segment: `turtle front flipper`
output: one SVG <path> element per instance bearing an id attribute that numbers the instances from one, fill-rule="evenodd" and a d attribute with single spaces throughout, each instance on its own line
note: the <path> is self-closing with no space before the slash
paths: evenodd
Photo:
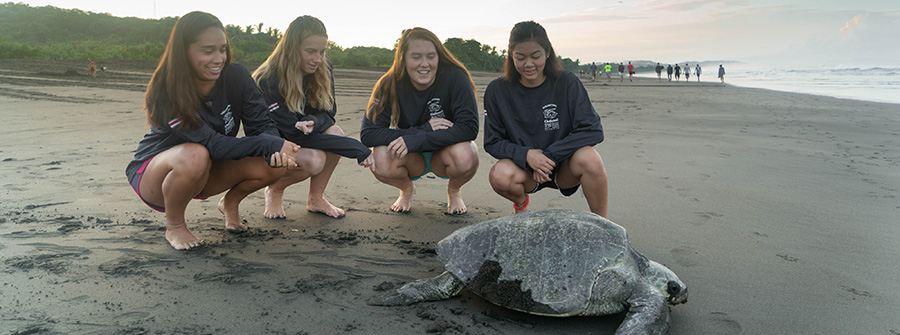
<path id="1" fill-rule="evenodd" d="M 627 301 L 629 306 L 627 316 L 615 333 L 617 335 L 663 335 L 667 333 L 669 327 L 670 317 L 670 312 L 664 296 L 658 291 L 652 288 L 648 285 L 637 285 L 632 295 Z"/>
<path id="2" fill-rule="evenodd" d="M 442 274 L 432 278 L 417 280 L 404 285 L 395 291 L 375 296 L 367 301 L 368 305 L 387 306 L 392 306 L 409 305 L 425 301 L 431 301 L 447 299 L 456 295 L 462 290 L 465 284 L 450 273 L 445 271 Z"/>

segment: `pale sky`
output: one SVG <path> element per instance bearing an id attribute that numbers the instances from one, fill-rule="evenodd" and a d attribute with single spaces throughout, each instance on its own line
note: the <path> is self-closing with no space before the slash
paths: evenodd
<path id="1" fill-rule="evenodd" d="M 765 66 L 842 67 L 900 67 L 900 0 L 598 0 L 592 1 L 570 0 L 543 1 L 525 0 L 476 1 L 461 0 L 438 3 L 423 1 L 328 1 L 248 1 L 236 6 L 234 2 L 199 0 L 51 0 L 47 1 L 22 1 L 32 6 L 52 5 L 56 7 L 147 18 L 179 16 L 193 10 L 202 10 L 215 15 L 226 24 L 245 26 L 261 23 L 284 31 L 293 19 L 302 15 L 313 15 L 325 23 L 330 39 L 342 47 L 371 46 L 391 48 L 403 29 L 418 26 L 432 30 L 442 40 L 452 37 L 471 39 L 497 47 L 498 51 L 507 47 L 509 31 L 516 22 L 532 19 L 545 27 L 555 48 L 561 56 L 580 60 L 582 64 L 597 61 L 653 60 L 665 63 L 691 61 L 732 60 Z"/>

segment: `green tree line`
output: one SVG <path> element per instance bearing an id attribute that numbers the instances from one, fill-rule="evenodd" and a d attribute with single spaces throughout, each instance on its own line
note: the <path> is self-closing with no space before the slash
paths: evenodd
<path id="1" fill-rule="evenodd" d="M 81 60 L 85 59 L 104 60 L 158 60 L 164 51 L 166 42 L 177 18 L 145 19 L 130 17 L 116 17 L 106 13 L 94 13 L 76 9 L 68 10 L 51 6 L 33 7 L 26 4 L 9 2 L 0 5 L 0 58 L 9 59 Z M 265 27 L 263 23 L 245 26 L 227 25 L 226 32 L 231 40 L 235 60 L 242 62 L 259 63 L 266 59 L 283 33 L 276 28 Z M 466 40 L 454 37 L 446 40 L 443 44 L 471 70 L 501 71 L 507 50 L 498 51 L 496 47 L 483 44 L 473 39 Z M 328 54 L 335 67 L 390 67 L 394 51 L 386 48 L 357 46 L 344 48 L 329 40 Z M 579 61 L 561 57 L 564 66 L 572 72 L 579 68 Z"/>

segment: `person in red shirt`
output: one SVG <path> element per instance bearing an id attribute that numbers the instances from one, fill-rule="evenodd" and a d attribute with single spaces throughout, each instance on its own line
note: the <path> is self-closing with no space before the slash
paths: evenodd
<path id="1" fill-rule="evenodd" d="M 630 61 L 629 63 L 627 66 L 627 67 L 629 74 L 629 81 L 631 82 L 633 81 L 632 78 L 635 72 L 634 71 L 634 66 L 633 66 Z"/>

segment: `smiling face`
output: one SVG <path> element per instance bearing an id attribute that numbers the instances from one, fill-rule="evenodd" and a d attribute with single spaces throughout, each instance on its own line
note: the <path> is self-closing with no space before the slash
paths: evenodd
<path id="1" fill-rule="evenodd" d="M 301 69 L 304 75 L 313 74 L 325 59 L 325 53 L 327 46 L 327 37 L 323 35 L 308 35 L 299 46 L 299 51 L 301 59 Z"/>
<path id="2" fill-rule="evenodd" d="M 211 91 L 220 75 L 227 58 L 227 42 L 224 31 L 216 27 L 210 27 L 198 36 L 197 40 L 189 45 L 187 50 L 189 63 L 192 71 L 194 81 L 200 93 L 207 96 Z"/>
<path id="3" fill-rule="evenodd" d="M 521 75 L 520 83 L 527 87 L 535 87 L 541 84 L 547 78 L 544 73 L 544 69 L 548 55 L 546 50 L 536 41 L 532 40 L 516 44 L 512 53 L 516 71 Z"/>
<path id="4" fill-rule="evenodd" d="M 418 90 L 424 90 L 430 87 L 434 83 L 439 61 L 439 57 L 435 45 L 430 41 L 419 39 L 413 39 L 408 42 L 408 48 L 405 54 L 405 64 L 406 70 L 414 87 Z"/>

